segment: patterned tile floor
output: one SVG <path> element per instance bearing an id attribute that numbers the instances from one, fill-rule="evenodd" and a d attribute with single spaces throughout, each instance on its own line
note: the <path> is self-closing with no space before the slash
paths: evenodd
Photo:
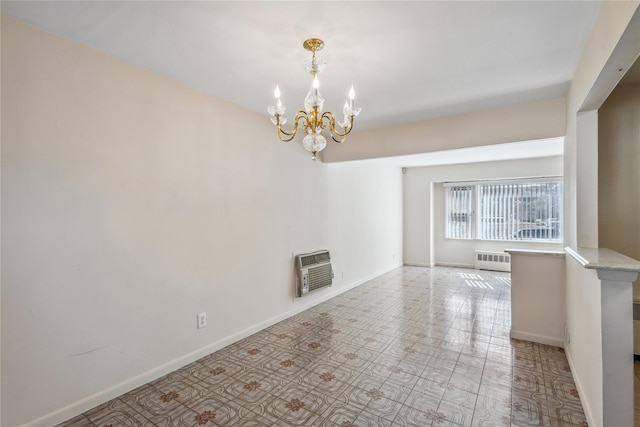
<path id="1" fill-rule="evenodd" d="M 392 427 L 421 426 L 586 426 L 585 418 L 564 352 L 558 348 L 509 339 L 510 319 L 510 275 L 505 273 L 448 268 L 401 267 L 345 293 L 91 410 L 59 426 L 128 426 L 379 426 Z"/>

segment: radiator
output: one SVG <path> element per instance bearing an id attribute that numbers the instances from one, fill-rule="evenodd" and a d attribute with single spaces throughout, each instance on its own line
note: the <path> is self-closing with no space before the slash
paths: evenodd
<path id="1" fill-rule="evenodd" d="M 333 273 L 329 251 L 325 250 L 310 253 L 296 255 L 295 260 L 297 279 L 297 295 L 300 297 L 315 290 L 332 285 Z"/>
<path id="2" fill-rule="evenodd" d="M 510 272 L 510 255 L 502 252 L 476 251 L 475 264 L 475 268 L 478 269 Z"/>

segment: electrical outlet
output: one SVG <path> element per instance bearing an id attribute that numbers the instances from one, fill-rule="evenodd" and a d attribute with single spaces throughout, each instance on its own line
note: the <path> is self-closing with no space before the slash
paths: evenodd
<path id="1" fill-rule="evenodd" d="M 204 313 L 199 313 L 197 316 L 197 328 L 200 329 L 206 327 L 207 323 L 206 312 L 202 312 Z"/>

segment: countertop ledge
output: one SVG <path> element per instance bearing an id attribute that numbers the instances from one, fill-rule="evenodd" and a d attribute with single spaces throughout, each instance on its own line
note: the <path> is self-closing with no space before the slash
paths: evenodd
<path id="1" fill-rule="evenodd" d="M 592 248 L 566 247 L 565 252 L 576 260 L 586 269 L 635 272 L 640 272 L 640 261 L 631 258 L 609 249 L 603 248 Z"/>
<path id="2" fill-rule="evenodd" d="M 545 257 L 564 257 L 566 253 L 562 251 L 544 250 L 518 249 L 517 249 L 505 249 L 504 252 L 514 255 L 540 256 Z"/>

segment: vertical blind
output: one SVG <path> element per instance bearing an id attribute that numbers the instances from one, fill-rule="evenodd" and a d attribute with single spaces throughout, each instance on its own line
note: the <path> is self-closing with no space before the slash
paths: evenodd
<path id="1" fill-rule="evenodd" d="M 492 183 L 458 186 L 448 186 L 446 191 L 447 207 L 447 238 L 472 238 L 487 240 L 560 240 L 561 236 L 562 185 L 561 181 L 527 182 Z"/>
<path id="2" fill-rule="evenodd" d="M 447 188 L 447 237 L 465 239 L 472 238 L 473 196 L 473 186 L 457 186 Z"/>

